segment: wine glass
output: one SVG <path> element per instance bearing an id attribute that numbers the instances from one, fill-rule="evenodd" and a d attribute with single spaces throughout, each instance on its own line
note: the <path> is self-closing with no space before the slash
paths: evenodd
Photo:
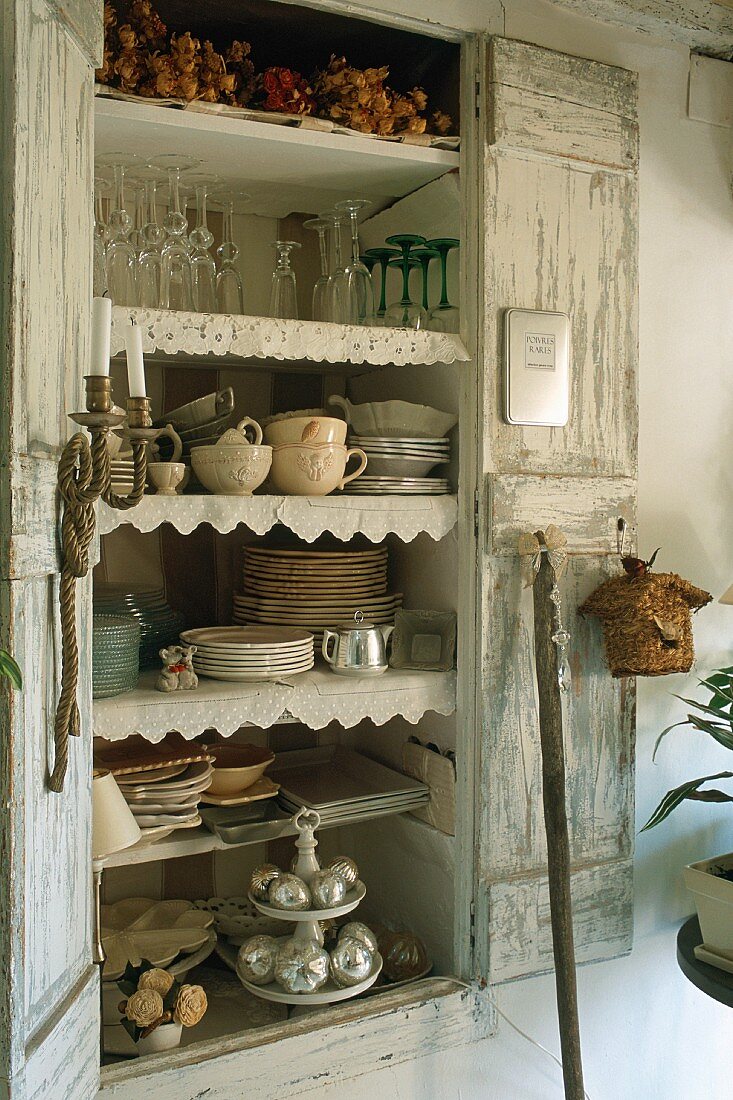
<path id="1" fill-rule="evenodd" d="M 422 269 L 422 306 L 429 314 L 429 285 L 428 274 L 431 261 L 439 257 L 438 251 L 429 247 L 412 249 L 410 258 L 416 257 L 418 264 Z"/>
<path id="2" fill-rule="evenodd" d="M 142 231 L 142 247 L 138 257 L 138 290 L 139 304 L 145 308 L 160 308 L 161 300 L 162 248 L 166 234 L 157 217 L 157 200 L 158 180 L 154 177 L 148 177 L 145 181 L 145 196 L 146 218 Z"/>
<path id="3" fill-rule="evenodd" d="M 222 198 L 223 222 L 223 237 L 221 245 L 216 249 L 220 262 L 220 267 L 216 282 L 216 295 L 218 312 L 225 314 L 234 314 L 239 315 L 244 314 L 242 281 L 234 264 L 240 252 L 233 238 L 233 217 L 234 201 L 232 197 Z"/>
<path id="4" fill-rule="evenodd" d="M 164 220 L 164 226 L 167 236 L 162 248 L 161 291 L 161 307 L 165 309 L 189 311 L 194 309 L 191 260 L 186 238 L 188 227 L 187 220 L 181 209 L 179 189 L 181 168 L 172 165 L 168 170 L 169 192 L 168 212 Z"/>
<path id="5" fill-rule="evenodd" d="M 348 323 L 349 318 L 348 301 L 348 284 L 342 256 L 342 244 L 341 229 L 345 222 L 342 214 L 334 210 L 319 215 L 329 221 L 329 232 L 331 240 L 331 271 L 326 295 L 327 311 L 327 319 L 334 323 Z"/>
<path id="6" fill-rule="evenodd" d="M 195 227 L 189 235 L 189 241 L 193 249 L 191 259 L 194 305 L 197 312 L 216 312 L 217 296 L 216 291 L 217 275 L 215 262 L 209 250 L 215 239 L 207 224 L 207 203 L 208 183 L 197 181 L 195 189 L 197 214 Z"/>
<path id="7" fill-rule="evenodd" d="M 366 253 L 365 262 L 367 257 L 375 263 L 379 263 L 381 268 L 381 282 L 379 306 L 375 315 L 375 322 L 382 325 L 386 310 L 386 297 L 388 265 L 392 259 L 400 254 L 398 249 L 383 246 L 367 249 Z"/>
<path id="8" fill-rule="evenodd" d="M 346 295 L 347 323 L 361 325 L 373 323 L 374 314 L 374 297 L 370 272 L 360 258 L 358 231 L 358 220 L 359 212 L 373 204 L 367 199 L 346 199 L 335 203 L 336 212 L 348 215 L 351 229 L 351 259 L 346 263 L 345 270 L 347 290 Z"/>
<path id="9" fill-rule="evenodd" d="M 115 304 L 120 305 L 133 306 L 137 304 L 136 281 L 136 268 L 137 254 L 129 239 L 133 221 L 125 208 L 124 188 L 125 180 L 125 166 L 118 162 L 113 166 L 115 186 L 114 206 L 109 215 L 109 231 L 110 237 L 105 254 L 107 285 L 110 296 Z"/>
<path id="10" fill-rule="evenodd" d="M 270 304 L 270 316 L 286 319 L 297 319 L 298 315 L 296 285 L 295 274 L 290 265 L 290 261 L 292 250 L 302 247 L 297 241 L 277 241 L 273 243 L 277 253 L 275 270 L 273 271 Z"/>
<path id="11" fill-rule="evenodd" d="M 394 263 L 402 268 L 403 278 L 403 289 L 402 298 L 388 307 L 384 316 L 384 327 L 391 327 L 417 329 L 425 328 L 427 323 L 427 311 L 421 306 L 411 301 L 409 286 L 409 276 L 411 267 L 410 256 L 410 250 L 415 246 L 425 246 L 426 242 L 424 237 L 413 234 L 395 234 L 386 238 L 386 244 L 397 246 L 402 251 L 402 255 Z"/>
<path id="12" fill-rule="evenodd" d="M 104 207 L 104 195 L 110 190 L 110 179 L 103 175 L 95 175 L 94 183 L 95 187 L 95 215 L 93 245 L 93 293 L 94 297 L 103 296 L 107 290 L 106 255 L 106 246 L 108 234 L 108 227 Z"/>
<path id="13" fill-rule="evenodd" d="M 447 256 L 451 250 L 460 246 L 460 241 L 455 238 L 435 238 L 427 242 L 427 246 L 439 254 L 441 262 L 441 295 L 439 303 L 429 313 L 429 328 L 438 331 L 456 333 L 460 332 L 460 310 L 449 302 L 447 290 Z"/>
<path id="14" fill-rule="evenodd" d="M 307 228 L 318 233 L 320 257 L 321 274 L 314 285 L 312 303 L 312 320 L 325 321 L 330 319 L 328 314 L 329 260 L 326 233 L 333 223 L 327 217 L 318 217 L 306 220 L 302 225 Z"/>

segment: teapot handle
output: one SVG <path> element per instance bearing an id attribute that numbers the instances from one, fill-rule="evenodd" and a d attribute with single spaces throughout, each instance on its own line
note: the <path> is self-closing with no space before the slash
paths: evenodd
<path id="1" fill-rule="evenodd" d="M 154 438 L 156 440 L 162 436 L 165 436 L 171 439 L 173 443 L 173 453 L 170 462 L 179 462 L 182 454 L 182 442 L 180 437 L 173 427 L 169 422 L 165 427 L 158 429 Z"/>
<path id="2" fill-rule="evenodd" d="M 325 660 L 331 665 L 333 665 L 335 661 L 335 644 L 333 645 L 334 653 L 329 653 L 329 643 L 333 640 L 336 644 L 338 640 L 338 634 L 325 627 L 323 634 L 322 647 L 322 654 Z"/>
<path id="3" fill-rule="evenodd" d="M 249 417 L 245 417 L 237 424 L 237 430 L 245 434 L 246 427 L 252 427 L 254 430 L 254 445 L 256 446 L 262 444 L 263 435 L 263 431 L 260 425 L 256 421 Z"/>
<path id="4" fill-rule="evenodd" d="M 339 395 L 333 395 L 327 398 L 326 405 L 334 405 L 340 408 L 344 414 L 344 418 L 348 424 L 349 420 L 350 402 L 345 398 Z"/>

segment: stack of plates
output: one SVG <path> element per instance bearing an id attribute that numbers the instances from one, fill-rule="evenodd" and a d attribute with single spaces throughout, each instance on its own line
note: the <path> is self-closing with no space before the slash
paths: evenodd
<path id="1" fill-rule="evenodd" d="M 122 452 L 116 457 L 110 461 L 111 479 L 111 485 L 112 491 L 119 495 L 127 495 L 132 492 L 133 484 L 134 466 L 134 462 L 131 456 L 131 451 Z"/>
<path id="2" fill-rule="evenodd" d="M 162 587 L 112 582 L 101 582 L 94 585 L 94 610 L 99 613 L 132 616 L 140 626 L 140 643 L 139 664 L 141 668 L 160 665 L 159 650 L 175 642 L 180 631 L 185 625 L 184 617 L 169 607 Z"/>
<path id="3" fill-rule="evenodd" d="M 346 486 L 344 492 L 356 495 L 446 495 L 450 493 L 448 478 L 380 476 L 361 475 L 360 477 Z"/>
<path id="4" fill-rule="evenodd" d="M 95 615 L 93 616 L 92 675 L 93 698 L 106 698 L 131 690 L 136 686 L 139 669 L 140 626 L 132 616 L 118 615 Z"/>
<path id="5" fill-rule="evenodd" d="M 368 458 L 367 477 L 396 477 L 408 479 L 423 478 L 436 466 L 447 463 L 450 459 L 450 441 L 446 438 L 423 439 L 406 437 L 394 438 L 371 436 L 352 436 L 350 438 L 350 445 L 363 449 Z"/>
<path id="6" fill-rule="evenodd" d="M 273 549 L 252 546 L 244 549 L 244 594 L 234 596 L 233 621 L 295 626 L 311 631 L 320 645 L 324 629 L 352 620 L 355 612 L 360 609 L 369 621 L 382 624 L 394 622 L 395 611 L 402 605 L 402 594 L 388 594 L 387 567 L 388 562 L 386 546 L 363 550 L 343 550 L 329 551 Z"/>
<path id="7" fill-rule="evenodd" d="M 116 780 L 145 839 L 159 839 L 165 832 L 196 827 L 202 823 L 197 808 L 202 794 L 210 784 L 213 770 L 209 760 L 165 766 L 154 769 L 127 773 L 116 776 Z"/>
<path id="8" fill-rule="evenodd" d="M 314 665 L 314 648 L 313 635 L 305 630 L 283 627 L 234 626 L 187 630 L 180 635 L 183 645 L 194 645 L 198 648 L 193 660 L 195 671 L 200 675 L 220 680 L 239 682 L 274 681 L 308 671 Z"/>

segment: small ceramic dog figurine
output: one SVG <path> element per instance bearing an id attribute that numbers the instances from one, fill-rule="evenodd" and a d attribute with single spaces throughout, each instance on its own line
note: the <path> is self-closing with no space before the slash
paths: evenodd
<path id="1" fill-rule="evenodd" d="M 167 693 L 178 690 L 188 690 L 195 689 L 198 684 L 198 678 L 193 669 L 192 659 L 197 647 L 193 646 L 184 647 L 177 645 L 159 650 L 159 655 L 163 663 L 163 667 L 156 682 L 156 689 Z"/>

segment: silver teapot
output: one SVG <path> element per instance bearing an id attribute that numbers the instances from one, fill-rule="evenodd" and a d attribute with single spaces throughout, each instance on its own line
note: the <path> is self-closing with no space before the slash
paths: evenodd
<path id="1" fill-rule="evenodd" d="M 380 626 L 365 621 L 362 611 L 357 611 L 354 616 L 354 623 L 341 624 L 335 631 L 324 629 L 322 647 L 322 653 L 335 674 L 361 676 L 383 674 L 387 669 L 387 643 L 394 629 L 393 625 Z"/>

